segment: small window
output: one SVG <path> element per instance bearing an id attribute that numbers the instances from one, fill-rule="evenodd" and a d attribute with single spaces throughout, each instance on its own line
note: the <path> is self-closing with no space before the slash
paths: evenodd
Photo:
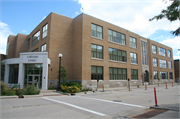
<path id="1" fill-rule="evenodd" d="M 108 40 L 111 42 L 117 43 L 122 45 L 126 45 L 126 39 L 124 34 L 114 31 L 109 29 L 108 32 Z"/>
<path id="2" fill-rule="evenodd" d="M 164 56 L 166 56 L 166 50 L 163 48 L 159 47 L 159 55 Z"/>
<path id="3" fill-rule="evenodd" d="M 171 58 L 171 51 L 168 50 L 168 57 Z"/>
<path id="4" fill-rule="evenodd" d="M 31 46 L 33 46 L 39 42 L 40 31 L 36 32 L 32 37 L 32 41 Z"/>
<path id="5" fill-rule="evenodd" d="M 130 47 L 135 48 L 137 48 L 137 42 L 136 38 L 131 37 L 129 38 L 130 40 Z"/>
<path id="6" fill-rule="evenodd" d="M 103 39 L 103 30 L 102 26 L 97 25 L 93 24 L 91 24 L 91 36 L 101 39 Z"/>
<path id="7" fill-rule="evenodd" d="M 44 26 L 43 27 L 42 39 L 46 37 L 47 35 L 48 28 L 48 24 L 47 24 Z"/>
<path id="8" fill-rule="evenodd" d="M 27 41 L 27 49 L 31 48 L 30 47 L 30 37 Z"/>
<path id="9" fill-rule="evenodd" d="M 167 65 L 166 60 L 163 60 L 159 59 L 159 63 L 161 68 L 167 68 Z"/>
<path id="10" fill-rule="evenodd" d="M 137 54 L 135 53 L 130 53 L 131 63 L 137 64 L 138 63 L 137 60 Z"/>
<path id="11" fill-rule="evenodd" d="M 158 79 L 158 71 L 153 71 L 154 79 Z"/>
<path id="12" fill-rule="evenodd" d="M 45 44 L 41 46 L 41 52 L 46 52 L 46 44 Z"/>
<path id="13" fill-rule="evenodd" d="M 136 69 L 131 69 L 131 79 L 134 80 L 138 80 L 138 70 Z"/>
<path id="14" fill-rule="evenodd" d="M 103 80 L 103 67 L 99 66 L 91 66 L 91 80 L 95 80 L 100 79 L 98 80 Z"/>
<path id="15" fill-rule="evenodd" d="M 91 45 L 91 57 L 94 58 L 98 58 L 103 59 L 103 46 L 92 44 Z"/>
<path id="16" fill-rule="evenodd" d="M 158 58 L 153 58 L 153 66 L 156 67 L 158 66 L 157 59 Z"/>
<path id="17" fill-rule="evenodd" d="M 126 62 L 127 61 L 126 58 L 127 60 L 126 55 L 126 51 L 116 49 L 110 48 L 109 49 L 109 60 L 119 61 Z"/>
<path id="18" fill-rule="evenodd" d="M 168 61 L 169 67 L 169 69 L 172 69 L 172 62 L 170 61 Z"/>
<path id="19" fill-rule="evenodd" d="M 157 54 L 157 50 L 155 45 L 152 45 L 152 53 Z"/>

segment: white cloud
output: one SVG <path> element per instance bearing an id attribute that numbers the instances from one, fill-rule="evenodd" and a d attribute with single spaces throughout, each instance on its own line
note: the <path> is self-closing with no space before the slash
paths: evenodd
<path id="1" fill-rule="evenodd" d="M 7 39 L 10 34 L 12 34 L 12 32 L 8 24 L 4 23 L 0 21 L 0 54 L 6 54 L 6 49 Z"/>
<path id="2" fill-rule="evenodd" d="M 172 39 L 163 40 L 165 41 L 159 42 L 172 48 L 173 48 L 173 49 L 178 51 L 179 48 L 180 50 L 180 37 L 176 37 Z"/>
<path id="3" fill-rule="evenodd" d="M 169 22 L 168 20 L 164 19 L 157 21 L 155 20 L 150 22 L 149 19 L 160 13 L 162 9 L 165 9 L 170 3 L 171 2 L 166 3 L 166 4 L 162 2 L 162 0 L 113 0 L 78 0 L 79 3 L 83 9 L 85 13 L 103 20 L 114 24 L 119 26 L 136 33 L 142 36 L 147 37 L 154 33 L 155 31 L 159 29 L 168 30 L 175 30 L 177 27 L 178 21 L 176 22 Z"/>
<path id="4" fill-rule="evenodd" d="M 23 33 L 27 33 L 27 31 L 26 30 L 22 30 Z"/>
<path id="5" fill-rule="evenodd" d="M 173 56 L 174 61 L 176 59 L 180 59 L 180 56 Z"/>

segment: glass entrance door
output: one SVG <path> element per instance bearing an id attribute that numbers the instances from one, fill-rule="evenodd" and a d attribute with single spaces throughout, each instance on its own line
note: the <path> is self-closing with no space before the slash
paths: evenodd
<path id="1" fill-rule="evenodd" d="M 27 85 L 33 85 L 31 84 L 35 83 L 35 85 L 38 89 L 40 86 L 40 75 L 28 75 L 27 78 Z"/>

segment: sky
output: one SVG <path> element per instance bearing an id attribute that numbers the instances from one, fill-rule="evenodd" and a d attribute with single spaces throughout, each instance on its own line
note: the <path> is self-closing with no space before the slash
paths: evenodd
<path id="1" fill-rule="evenodd" d="M 6 49 L 7 39 L 9 35 L 17 35 L 18 33 L 27 34 L 27 35 L 47 16 L 52 12 L 54 12 L 69 17 L 74 18 L 83 12 L 87 14 L 108 22 L 126 29 L 130 31 L 138 34 L 144 37 L 155 41 L 170 47 L 173 48 L 173 59 L 180 59 L 180 50 L 178 53 L 178 49 L 180 49 L 180 37 L 174 36 L 170 33 L 173 30 L 177 29 L 178 26 L 180 26 L 179 21 L 171 22 L 165 19 L 159 20 L 154 20 L 150 22 L 149 19 L 160 13 L 162 9 L 166 9 L 167 6 L 171 4 L 171 2 L 166 2 L 168 3 L 162 2 L 166 0 L 0 0 L 0 54 L 6 54 Z"/>

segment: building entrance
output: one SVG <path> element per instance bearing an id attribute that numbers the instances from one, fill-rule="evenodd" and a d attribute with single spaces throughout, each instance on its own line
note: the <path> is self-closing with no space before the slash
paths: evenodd
<path id="1" fill-rule="evenodd" d="M 40 75 L 27 75 L 27 87 L 29 85 L 33 85 L 31 84 L 35 83 L 35 85 L 38 89 L 40 86 Z"/>
<path id="2" fill-rule="evenodd" d="M 144 82 L 149 82 L 149 72 L 146 70 L 144 73 Z"/>

